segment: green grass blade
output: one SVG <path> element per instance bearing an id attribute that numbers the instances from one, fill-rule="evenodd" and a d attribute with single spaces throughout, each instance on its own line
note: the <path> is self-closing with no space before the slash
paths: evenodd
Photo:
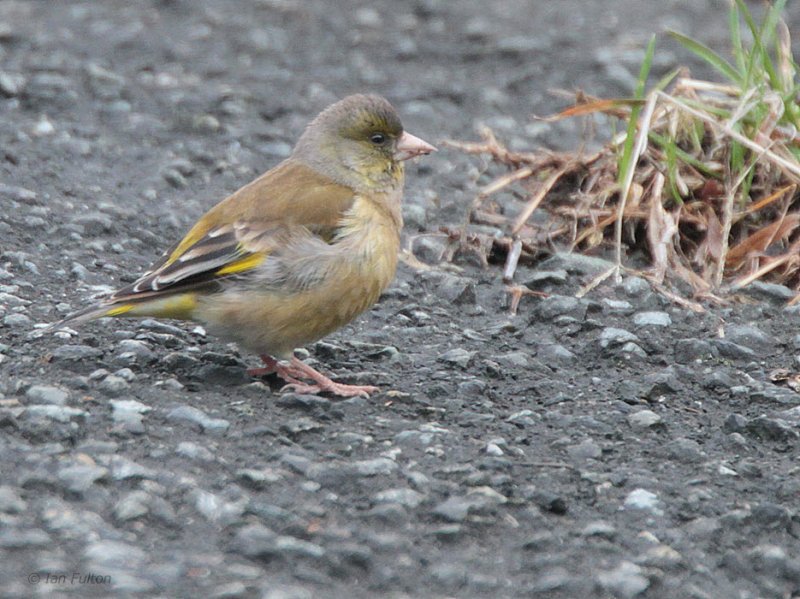
<path id="1" fill-rule="evenodd" d="M 729 25 L 731 40 L 732 52 L 733 52 L 739 74 L 743 76 L 746 70 L 747 62 L 746 53 L 742 44 L 741 35 L 741 25 L 739 15 L 739 9 L 735 3 L 731 3 L 729 18 Z"/>
<path id="2" fill-rule="evenodd" d="M 688 37 L 673 31 L 668 31 L 668 34 L 675 38 L 679 43 L 705 61 L 732 81 L 740 85 L 743 83 L 741 74 L 729 63 L 718 54 L 708 47 L 701 43 Z"/>
<path id="3" fill-rule="evenodd" d="M 683 204 L 683 199 L 680 194 L 677 185 L 677 169 L 676 152 L 677 148 L 675 139 L 670 135 L 666 140 L 666 144 L 664 148 L 667 161 L 667 178 L 669 190 L 674 200 L 679 204 Z"/>
<path id="4" fill-rule="evenodd" d="M 716 179 L 721 179 L 722 177 L 721 173 L 707 167 L 703 162 L 679 148 L 680 147 L 675 146 L 675 153 L 677 158 L 690 165 L 702 173 Z M 657 133 L 650 131 L 648 135 L 650 140 L 651 140 L 666 151 L 666 147 L 669 142 L 665 137 Z"/>
<path id="5" fill-rule="evenodd" d="M 743 146 L 739 143 L 732 139 L 730 140 L 730 155 L 729 160 L 731 173 L 740 173 L 744 164 L 745 155 Z"/>
<path id="6" fill-rule="evenodd" d="M 755 168 L 755 164 L 752 164 L 748 170 L 747 176 L 745 178 L 740 189 L 741 195 L 741 202 L 742 208 L 746 206 L 750 197 L 750 192 L 752 184 L 756 169 Z"/>
<path id="7" fill-rule="evenodd" d="M 682 71 L 683 67 L 677 67 L 668 73 L 658 81 L 654 88 L 655 89 L 661 91 L 667 87 L 678 74 Z"/>
<path id="8" fill-rule="evenodd" d="M 634 105 L 631 109 L 622 155 L 618 161 L 618 182 L 621 184 L 625 179 L 630 169 L 635 167 L 632 155 L 636 136 L 636 127 L 639 114 L 641 110 L 641 105 Z M 655 42 L 655 36 L 652 36 L 647 48 L 640 70 L 636 88 L 634 92 L 634 99 L 638 100 L 642 100 L 644 96 L 645 83 L 651 67 L 654 54 Z"/>
<path id="9" fill-rule="evenodd" d="M 755 42 L 754 47 L 750 49 L 747 61 L 747 65 L 741 85 L 744 90 L 748 89 L 752 86 L 753 78 L 753 72 L 759 56 Z M 735 0 L 737 6 L 742 15 L 743 15 L 754 40 L 758 40 L 760 36 L 758 28 L 746 6 L 742 0 Z"/>

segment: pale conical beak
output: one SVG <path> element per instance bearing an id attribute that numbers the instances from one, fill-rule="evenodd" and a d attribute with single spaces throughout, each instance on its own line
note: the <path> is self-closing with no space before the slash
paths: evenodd
<path id="1" fill-rule="evenodd" d="M 397 142 L 394 158 L 398 161 L 403 161 L 421 155 L 425 155 L 438 150 L 434 146 L 415 136 L 405 131 Z"/>

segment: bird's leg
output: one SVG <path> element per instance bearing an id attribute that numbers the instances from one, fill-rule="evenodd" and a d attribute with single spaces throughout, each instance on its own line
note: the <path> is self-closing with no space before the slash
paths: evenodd
<path id="1" fill-rule="evenodd" d="M 364 385 L 348 385 L 335 382 L 293 355 L 288 366 L 277 363 L 275 372 L 289 382 L 282 390 L 291 390 L 301 393 L 317 393 L 321 391 L 328 391 L 334 394 L 345 397 L 361 396 L 368 397 L 370 393 L 379 391 L 379 387 Z M 299 378 L 312 379 L 317 384 L 307 384 L 300 382 Z"/>
<path id="2" fill-rule="evenodd" d="M 266 354 L 260 354 L 259 356 L 265 364 L 264 367 L 247 369 L 247 373 L 251 376 L 258 376 L 265 375 L 277 372 L 277 368 L 278 364 L 277 360 Z"/>
<path id="3" fill-rule="evenodd" d="M 281 366 L 278 360 L 275 359 L 267 354 L 260 354 L 259 356 L 265 364 L 264 367 L 248 369 L 247 372 L 250 376 L 261 376 L 274 373 L 286 381 L 292 384 L 304 385 L 306 384 L 291 375 L 288 371 L 286 366 Z"/>

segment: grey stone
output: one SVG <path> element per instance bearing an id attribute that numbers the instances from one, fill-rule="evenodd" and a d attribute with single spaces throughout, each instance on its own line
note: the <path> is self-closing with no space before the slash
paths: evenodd
<path id="1" fill-rule="evenodd" d="M 638 343 L 638 338 L 635 334 L 623 329 L 612 327 L 605 327 L 601 332 L 598 339 L 601 347 L 603 348 L 618 347 L 630 342 Z"/>
<path id="2" fill-rule="evenodd" d="M 488 384 L 483 380 L 477 378 L 459 382 L 457 386 L 457 395 L 460 397 L 480 397 L 485 395 Z"/>
<path id="3" fill-rule="evenodd" d="M 539 269 L 554 270 L 564 269 L 571 273 L 583 275 L 595 275 L 606 271 L 614 267 L 614 263 L 600 258 L 574 253 L 556 253 L 550 258 L 546 260 L 539 265 Z"/>
<path id="4" fill-rule="evenodd" d="M 116 504 L 113 509 L 114 517 L 120 521 L 127 521 L 135 519 L 145 515 L 150 511 L 148 506 L 150 499 L 149 493 L 139 490 L 135 490 L 122 497 Z"/>
<path id="5" fill-rule="evenodd" d="M 290 536 L 278 535 L 270 529 L 260 524 L 252 524 L 239 529 L 236 533 L 231 543 L 232 550 L 251 558 L 270 559 L 278 557 L 283 557 L 290 560 L 304 557 L 318 559 L 325 555 L 325 549 L 319 545 Z"/>
<path id="6" fill-rule="evenodd" d="M 373 501 L 377 503 L 396 503 L 409 508 L 417 508 L 425 499 L 424 495 L 410 488 L 394 488 L 381 491 L 373 495 Z"/>
<path id="7" fill-rule="evenodd" d="M 544 298 L 537 304 L 534 312 L 535 318 L 541 321 L 551 321 L 559 316 L 569 316 L 580 321 L 584 319 L 587 311 L 587 307 L 586 303 L 572 296 L 553 295 Z"/>
<path id="8" fill-rule="evenodd" d="M 112 479 L 117 480 L 144 479 L 148 478 L 152 479 L 157 477 L 157 471 L 146 467 L 122 455 L 113 455 L 108 460 L 107 466 L 110 471 Z"/>
<path id="9" fill-rule="evenodd" d="M 110 472 L 106 467 L 84 464 L 76 464 L 69 466 L 63 467 L 59 469 L 57 474 L 59 479 L 65 487 L 71 492 L 81 494 L 85 492 L 96 482 L 107 478 Z"/>
<path id="10" fill-rule="evenodd" d="M 628 342 L 623 344 L 620 351 L 631 356 L 636 356 L 642 358 L 647 357 L 647 352 L 639 345 L 633 342 Z"/>
<path id="11" fill-rule="evenodd" d="M 640 312 L 634 315 L 633 319 L 634 323 L 637 327 L 668 327 L 672 325 L 672 320 L 668 313 L 659 311 L 649 311 L 647 312 Z"/>
<path id="12" fill-rule="evenodd" d="M 644 566 L 668 570 L 678 569 L 684 565 L 684 558 L 680 553 L 668 545 L 660 544 L 649 548 L 636 558 L 637 563 Z"/>
<path id="13" fill-rule="evenodd" d="M 633 305 L 626 300 L 620 300 L 612 298 L 602 298 L 601 303 L 604 312 L 612 314 L 621 314 L 625 315 L 633 313 L 634 309 Z"/>
<path id="14" fill-rule="evenodd" d="M 718 353 L 721 357 L 739 360 L 750 360 L 758 358 L 756 352 L 749 348 L 732 342 L 726 339 L 715 339 L 711 341 L 712 346 Z"/>
<path id="15" fill-rule="evenodd" d="M 245 367 L 238 365 L 204 364 L 192 374 L 192 378 L 204 381 L 206 383 L 223 386 L 235 386 L 247 384 L 252 380 Z"/>
<path id="16" fill-rule="evenodd" d="M 568 275 L 566 269 L 548 270 L 537 269 L 532 272 L 524 282 L 525 286 L 533 290 L 539 290 L 552 285 L 560 285 L 566 283 L 568 279 Z"/>
<path id="17" fill-rule="evenodd" d="M 214 435 L 220 435 L 225 433 L 231 424 L 228 420 L 211 418 L 201 410 L 193 406 L 184 405 L 173 409 L 166 416 L 167 420 L 172 422 L 187 423 L 199 425 L 203 432 Z"/>
<path id="18" fill-rule="evenodd" d="M 402 446 L 414 446 L 421 447 L 430 445 L 436 438 L 435 433 L 417 430 L 408 430 L 397 433 L 394 438 L 395 443 Z"/>
<path id="19" fill-rule="evenodd" d="M 155 362 L 157 358 L 155 353 L 150 348 L 146 342 L 135 339 L 124 339 L 117 344 L 117 349 L 121 352 L 129 352 L 135 355 L 138 363 L 147 364 Z"/>
<path id="20" fill-rule="evenodd" d="M 495 356 L 495 360 L 500 364 L 511 370 L 525 370 L 529 365 L 529 354 L 524 351 L 513 351 L 504 354 Z"/>
<path id="21" fill-rule="evenodd" d="M 747 418 L 739 414 L 732 413 L 726 418 L 723 427 L 723 431 L 730 433 L 740 433 L 745 431 L 748 422 Z"/>
<path id="22" fill-rule="evenodd" d="M 116 375 L 110 374 L 103 379 L 98 386 L 97 388 L 109 396 L 116 397 L 123 394 L 129 390 L 130 386 L 128 382 L 123 378 Z"/>
<path id="23" fill-rule="evenodd" d="M 529 426 L 534 425 L 536 421 L 534 412 L 528 409 L 522 410 L 511 414 L 505 421 L 512 423 L 522 426 Z"/>
<path id="24" fill-rule="evenodd" d="M 442 353 L 438 358 L 440 361 L 457 366 L 463 369 L 467 368 L 474 358 L 477 353 L 476 351 L 470 351 L 460 348 L 455 348 Z"/>
<path id="25" fill-rule="evenodd" d="M 639 277 L 626 277 L 622 283 L 622 288 L 628 297 L 642 297 L 650 293 L 651 293 L 651 286 L 646 280 Z"/>
<path id="26" fill-rule="evenodd" d="M 782 419 L 795 424 L 796 425 L 800 425 L 800 406 L 795 406 L 795 407 L 785 410 L 778 412 L 777 415 Z"/>
<path id="27" fill-rule="evenodd" d="M 102 569 L 111 568 L 133 569 L 146 560 L 145 551 L 135 546 L 121 541 L 100 539 L 90 542 L 87 546 L 84 552 L 84 557 L 93 565 Z"/>
<path id="28" fill-rule="evenodd" d="M 645 382 L 644 397 L 651 399 L 655 399 L 664 396 L 674 395 L 681 390 L 681 383 L 674 369 L 670 367 L 661 372 L 649 374 L 645 377 Z"/>
<path id="29" fill-rule="evenodd" d="M 44 548 L 50 546 L 52 542 L 51 537 L 44 530 L 36 528 L 20 529 L 10 527 L 0 530 L 0 549 L 17 549 Z"/>
<path id="30" fill-rule="evenodd" d="M 780 505 L 769 503 L 762 503 L 752 507 L 750 517 L 750 521 L 763 529 L 772 529 L 785 530 L 789 524 L 792 516 L 788 509 Z"/>
<path id="31" fill-rule="evenodd" d="M 644 593 L 650 585 L 650 581 L 645 575 L 643 570 L 640 566 L 628 561 L 622 561 L 615 569 L 598 573 L 597 578 L 598 583 L 605 589 L 620 599 L 631 599 Z"/>
<path id="32" fill-rule="evenodd" d="M 764 415 L 748 420 L 746 427 L 747 432 L 752 436 L 763 439 L 773 441 L 796 441 L 800 435 L 794 426 L 787 421 L 777 418 L 770 418 Z"/>
<path id="33" fill-rule="evenodd" d="M 329 399 L 316 395 L 292 393 L 283 393 L 274 402 L 278 407 L 300 409 L 310 411 L 325 411 L 330 408 L 332 403 Z"/>
<path id="34" fill-rule="evenodd" d="M 310 418 L 294 418 L 281 423 L 279 429 L 291 437 L 296 437 L 302 433 L 318 431 L 324 428 L 322 424 Z"/>
<path id="35" fill-rule="evenodd" d="M 453 305 L 474 305 L 477 301 L 474 282 L 469 278 L 453 275 L 454 274 L 431 271 L 432 272 L 422 274 L 424 283 L 438 296 L 444 299 L 449 303 Z"/>
<path id="36" fill-rule="evenodd" d="M 56 348 L 52 353 L 50 358 L 54 361 L 65 361 L 76 362 L 80 361 L 93 360 L 102 356 L 102 350 L 84 345 L 72 344 L 68 344 Z"/>
<path id="37" fill-rule="evenodd" d="M 366 476 L 387 475 L 396 471 L 399 468 L 396 462 L 387 458 L 376 458 L 352 462 L 352 465 L 356 472 L 360 476 Z"/>
<path id="38" fill-rule="evenodd" d="M 650 410 L 644 409 L 646 410 L 640 410 L 627 416 L 628 423 L 635 428 L 648 428 L 656 426 L 662 423 L 662 417 Z"/>
<path id="39" fill-rule="evenodd" d="M 623 501 L 626 508 L 630 508 L 649 511 L 656 514 L 662 514 L 661 503 L 657 494 L 642 488 L 637 488 L 630 492 Z"/>
<path id="40" fill-rule="evenodd" d="M 748 285 L 739 289 L 739 293 L 743 293 L 755 298 L 769 301 L 778 304 L 784 304 L 795 297 L 796 292 L 793 290 L 783 285 L 768 282 L 758 281 L 754 281 Z"/>
<path id="41" fill-rule="evenodd" d="M 748 397 L 752 402 L 772 402 L 790 405 L 796 403 L 798 398 L 797 393 L 791 389 L 767 383 L 755 385 L 749 390 Z"/>
<path id="42" fill-rule="evenodd" d="M 115 228 L 112 218 L 108 215 L 101 212 L 90 212 L 75 216 L 71 220 L 71 222 L 78 225 L 82 228 L 84 236 L 89 237 L 97 237 L 113 233 Z"/>
<path id="43" fill-rule="evenodd" d="M 170 167 L 162 168 L 161 174 L 165 181 L 173 187 L 177 189 L 183 188 L 187 186 L 188 182 L 186 178 L 178 169 Z"/>
<path id="44" fill-rule="evenodd" d="M 27 399 L 37 403 L 51 404 L 58 406 L 65 406 L 69 398 L 69 393 L 61 388 L 45 385 L 32 385 L 26 392 Z"/>
<path id="45" fill-rule="evenodd" d="M 246 599 L 251 596 L 251 591 L 245 583 L 238 581 L 232 582 L 216 586 L 212 589 L 210 589 L 209 599 Z"/>
<path id="46" fill-rule="evenodd" d="M 755 547 L 747 552 L 748 561 L 752 564 L 753 569 L 757 572 L 765 574 L 774 580 L 787 579 L 795 583 L 800 575 L 800 564 L 796 558 L 791 559 L 784 548 L 776 545 L 766 544 L 762 544 Z"/>
<path id="47" fill-rule="evenodd" d="M 26 82 L 25 76 L 19 73 L 15 73 L 4 71 L 0 71 L 0 94 L 4 95 L 8 97 L 13 97 L 19 95 L 24 89 Z"/>
<path id="48" fill-rule="evenodd" d="M 3 319 L 3 324 L 9 327 L 18 328 L 28 327 L 28 326 L 32 325 L 32 320 L 27 315 L 20 313 L 12 313 L 7 315 Z"/>
<path id="49" fill-rule="evenodd" d="M 705 460 L 707 456 L 701 449 L 699 444 L 691 439 L 683 438 L 676 438 L 666 444 L 664 449 L 667 456 L 671 459 L 688 464 L 700 463 Z"/>
<path id="50" fill-rule="evenodd" d="M 530 495 L 530 499 L 543 511 L 559 515 L 567 514 L 568 509 L 568 505 L 565 499 L 560 495 L 554 492 L 544 489 L 534 489 Z"/>
<path id="51" fill-rule="evenodd" d="M 27 407 L 26 414 L 34 417 L 47 418 L 63 423 L 67 423 L 73 420 L 85 420 L 88 416 L 88 412 L 75 408 L 53 405 L 44 404 L 40 405 L 32 405 Z"/>
<path id="52" fill-rule="evenodd" d="M 214 461 L 214 454 L 205 447 L 193 442 L 187 441 L 181 441 L 176 448 L 176 453 L 187 458 L 208 461 Z"/>
<path id="53" fill-rule="evenodd" d="M 427 228 L 428 218 L 426 208 L 422 205 L 403 201 L 403 218 L 404 226 L 407 231 L 414 231 L 419 232 L 423 231 Z"/>
<path id="54" fill-rule="evenodd" d="M 726 339 L 734 343 L 749 348 L 756 351 L 768 351 L 774 348 L 776 344 L 776 340 L 774 336 L 770 336 L 754 326 L 738 325 L 730 325 L 725 328 Z"/>
<path id="55" fill-rule="evenodd" d="M 484 452 L 489 455 L 496 456 L 501 456 L 505 454 L 503 450 L 498 444 L 490 442 L 484 448 Z"/>
<path id="56" fill-rule="evenodd" d="M 14 513 L 23 513 L 27 508 L 27 502 L 21 497 L 16 489 L 10 486 L 4 485 L 0 487 L 0 512 L 13 514 Z"/>
<path id="57" fill-rule="evenodd" d="M 167 354 L 161 358 L 160 362 L 171 371 L 180 370 L 193 370 L 198 366 L 199 362 L 198 358 L 185 352 L 176 351 Z"/>
<path id="58" fill-rule="evenodd" d="M 426 234 L 416 237 L 413 242 L 412 249 L 413 254 L 421 261 L 428 264 L 438 264 L 442 259 L 449 245 L 447 238 L 443 235 L 433 234 Z"/>
<path id="59" fill-rule="evenodd" d="M 576 445 L 567 447 L 567 452 L 572 458 L 580 460 L 596 459 L 602 456 L 602 449 L 597 443 L 592 440 L 586 440 Z"/>
<path id="60" fill-rule="evenodd" d="M 460 522 L 466 519 L 471 508 L 475 505 L 475 501 L 467 497 L 459 496 L 453 496 L 437 505 L 433 510 L 433 514 L 448 521 L 456 522 Z"/>
<path id="61" fill-rule="evenodd" d="M 563 590 L 566 591 L 581 579 L 571 575 L 565 568 L 559 567 L 552 567 L 542 571 L 528 588 L 531 593 L 545 597 L 551 595 L 555 591 Z M 570 593 L 564 596 L 571 596 Z"/>
<path id="62" fill-rule="evenodd" d="M 192 493 L 195 507 L 206 519 L 213 523 L 224 526 L 237 521 L 242 517 L 247 503 L 247 498 L 242 498 L 236 501 L 228 501 L 220 495 L 205 491 L 201 489 L 197 489 Z"/>
<path id="63" fill-rule="evenodd" d="M 593 521 L 586 525 L 580 533 L 585 537 L 601 537 L 606 539 L 612 541 L 617 537 L 618 532 L 616 527 L 612 524 L 606 521 Z"/>
<path id="64" fill-rule="evenodd" d="M 721 392 L 727 391 L 736 386 L 736 382 L 730 374 L 724 371 L 715 370 L 702 379 L 702 384 L 705 389 L 715 390 Z"/>
<path id="65" fill-rule="evenodd" d="M 137 434 L 141 434 L 145 432 L 143 417 L 152 408 L 135 400 L 110 400 L 109 403 L 112 408 L 112 419 L 130 433 Z"/>
<path id="66" fill-rule="evenodd" d="M 259 490 L 266 488 L 270 485 L 281 482 L 285 477 L 280 473 L 270 469 L 256 469 L 248 468 L 237 471 L 237 476 L 244 485 L 254 489 Z"/>
<path id="67" fill-rule="evenodd" d="M 562 345 L 558 344 L 546 344 L 540 346 L 538 350 L 537 357 L 546 364 L 554 364 L 566 367 L 574 364 L 577 359 L 577 355 Z"/>

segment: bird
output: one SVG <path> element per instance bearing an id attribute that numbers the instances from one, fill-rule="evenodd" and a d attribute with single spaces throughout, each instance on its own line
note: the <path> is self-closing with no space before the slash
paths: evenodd
<path id="1" fill-rule="evenodd" d="M 259 355 L 265 366 L 248 370 L 251 376 L 275 373 L 287 383 L 281 390 L 303 393 L 329 392 L 342 397 L 368 396 L 379 387 L 338 383 L 296 357 L 293 350 L 332 334 L 374 304 L 393 278 L 400 248 L 404 167 L 406 160 L 436 151 L 436 147 L 404 130 L 396 110 L 383 96 L 356 93 L 330 105 L 308 124 L 288 158 L 216 204 L 145 272 L 134 281 L 46 328 L 56 329 L 102 317 L 146 317 L 197 321 L 210 333 Z"/>

